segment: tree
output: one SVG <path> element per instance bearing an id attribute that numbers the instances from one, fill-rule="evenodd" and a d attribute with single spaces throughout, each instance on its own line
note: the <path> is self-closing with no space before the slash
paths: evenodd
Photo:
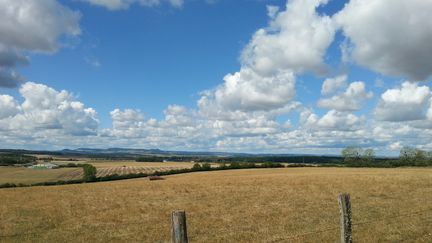
<path id="1" fill-rule="evenodd" d="M 400 151 L 400 159 L 405 162 L 413 162 L 416 156 L 416 149 L 412 147 L 404 146 Z"/>
<path id="2" fill-rule="evenodd" d="M 364 165 L 373 161 L 375 156 L 375 153 L 373 149 L 365 149 L 365 150 L 359 147 L 355 147 L 351 146 L 347 147 L 342 150 L 342 154 L 345 163 L 350 164 Z"/>
<path id="3" fill-rule="evenodd" d="M 90 164 L 84 164 L 83 166 L 82 164 L 83 172 L 84 172 L 83 179 L 85 182 L 89 182 L 97 180 L 96 179 L 96 174 L 97 172 L 96 167 Z"/>
<path id="4" fill-rule="evenodd" d="M 366 162 L 371 162 L 373 161 L 375 157 L 375 153 L 373 149 L 368 149 L 364 150 L 362 157 L 362 160 Z"/>
<path id="5" fill-rule="evenodd" d="M 363 152 L 361 148 L 357 147 L 350 146 L 345 148 L 342 150 L 342 154 L 345 163 L 349 163 L 359 161 L 361 156 Z"/>

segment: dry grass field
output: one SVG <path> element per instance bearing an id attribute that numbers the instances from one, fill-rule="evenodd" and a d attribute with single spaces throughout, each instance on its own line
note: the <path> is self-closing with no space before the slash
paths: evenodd
<path id="1" fill-rule="evenodd" d="M 5 183 L 13 183 L 17 184 L 20 183 L 26 184 L 64 180 L 70 180 L 81 179 L 83 176 L 83 172 L 82 168 L 65 168 L 46 170 L 37 170 L 20 167 L 10 167 L 2 166 L 0 169 L 0 184 Z M 115 174 L 121 175 L 143 173 L 152 173 L 156 171 L 164 171 L 173 169 L 192 168 L 193 163 L 168 162 L 164 163 L 149 163 L 129 161 L 73 161 L 73 163 L 81 164 L 88 163 L 94 165 L 97 169 L 97 177 L 100 177 Z M 60 165 L 63 164 L 71 163 L 71 161 L 66 161 L 62 162 L 58 161 L 53 162 Z"/>
<path id="2" fill-rule="evenodd" d="M 337 242 L 339 238 L 339 216 L 337 198 L 338 192 L 347 192 L 351 194 L 353 217 L 353 234 L 355 242 L 432 242 L 432 169 L 420 168 L 379 169 L 325 168 L 285 168 L 203 172 L 169 176 L 163 181 L 150 181 L 146 178 L 111 182 L 45 187 L 0 189 L 0 242 L 170 242 L 170 215 L 172 210 L 183 209 L 187 212 L 190 242 Z"/>
<path id="3" fill-rule="evenodd" d="M 37 170 L 20 167 L 12 167 L 0 166 L 0 184 L 7 183 L 13 183 L 17 184 L 19 183 L 28 184 L 42 182 L 48 182 L 62 180 L 64 176 L 77 170 L 82 171 L 82 169 L 72 168 L 67 168 L 48 170 Z"/>

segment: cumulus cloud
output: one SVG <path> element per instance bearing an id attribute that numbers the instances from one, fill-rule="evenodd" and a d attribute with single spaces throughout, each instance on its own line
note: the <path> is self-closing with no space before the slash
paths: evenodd
<path id="1" fill-rule="evenodd" d="M 198 104 L 205 111 L 204 104 L 210 105 L 214 109 L 219 109 L 244 112 L 270 111 L 288 106 L 292 103 L 295 95 L 295 85 L 296 75 L 302 72 L 309 71 L 320 73 L 326 68 L 322 59 L 327 48 L 333 40 L 335 30 L 329 17 L 317 14 L 315 9 L 326 1 L 314 0 L 303 1 L 296 0 L 288 2 L 284 11 L 280 11 L 277 7 L 268 6 L 268 13 L 270 20 L 268 27 L 257 30 L 242 53 L 240 71 L 224 76 L 224 83 L 212 91 L 205 92 Z"/>
<path id="2" fill-rule="evenodd" d="M 8 95 L 0 95 L 0 119 L 2 119 L 14 116 L 20 111 L 20 107 L 19 106 L 13 97 Z"/>
<path id="3" fill-rule="evenodd" d="M 318 130 L 323 130 L 344 131 L 355 130 L 359 128 L 363 125 L 365 121 L 365 117 L 358 117 L 350 113 L 346 112 L 342 112 L 335 110 L 330 110 L 324 115 L 320 118 L 314 113 L 309 110 L 303 110 L 300 115 L 300 123 L 303 127 L 307 129 Z"/>
<path id="4" fill-rule="evenodd" d="M 329 95 L 340 89 L 345 87 L 347 85 L 346 83 L 347 79 L 347 75 L 341 75 L 334 78 L 329 78 L 325 79 L 322 86 L 321 93 L 323 95 Z"/>
<path id="5" fill-rule="evenodd" d="M 277 74 L 270 76 L 261 76 L 251 69 L 247 68 L 242 68 L 240 71 L 233 74 L 228 74 L 224 79 L 225 83 L 216 89 L 214 93 L 215 102 L 227 109 L 234 110 L 244 110 L 248 111 L 261 110 L 269 110 L 279 108 L 285 105 L 292 100 L 295 94 L 295 78 L 293 72 L 278 72 Z"/>
<path id="6" fill-rule="evenodd" d="M 408 121 L 421 120 L 425 119 L 427 115 L 426 112 L 430 105 L 431 91 L 429 87 L 425 86 L 420 86 L 416 83 L 412 82 L 405 82 L 398 88 L 389 89 L 382 94 L 380 101 L 374 112 L 375 116 L 378 120 L 398 122 L 403 121 Z"/>
<path id="7" fill-rule="evenodd" d="M 121 10 L 128 9 L 132 4 L 137 3 L 141 5 L 142 6 L 151 7 L 158 6 L 164 2 L 165 2 L 176 8 L 180 8 L 183 6 L 184 2 L 183 0 L 81 0 L 89 3 L 93 5 L 104 7 L 110 10 Z"/>
<path id="8" fill-rule="evenodd" d="M 25 79 L 14 70 L 19 65 L 27 65 L 30 59 L 23 53 L 34 52 L 52 53 L 58 50 L 61 44 L 58 43 L 58 38 L 63 35 L 76 36 L 80 34 L 79 20 L 81 16 L 79 12 L 73 11 L 54 0 L 35 1 L 29 0 L 0 0 L 0 87 L 5 87 L 10 88 L 17 87 Z"/>
<path id="9" fill-rule="evenodd" d="M 16 136 L 30 136 L 34 133 L 42 133 L 46 131 L 55 130 L 60 134 L 66 134 L 75 136 L 90 135 L 94 135 L 97 133 L 98 123 L 95 110 L 91 108 L 85 108 L 83 104 L 75 99 L 70 93 L 64 90 L 57 91 L 45 85 L 28 82 L 20 87 L 19 92 L 25 100 L 20 105 L 13 97 L 6 95 L 0 96 L 0 123 L 3 130 Z"/>
<path id="10" fill-rule="evenodd" d="M 80 34 L 79 22 L 81 15 L 79 12 L 73 11 L 54 0 L 35 1 L 29 0 L 0 0 L 0 43 L 10 48 L 15 48 L 21 50 L 26 50 L 46 52 L 54 52 L 59 48 L 58 37 L 64 34 L 75 36 Z"/>
<path id="11" fill-rule="evenodd" d="M 278 70 L 289 70 L 296 73 L 311 70 L 315 72 L 320 73 L 324 71 L 325 65 L 322 60 L 326 50 L 333 40 L 335 31 L 334 27 L 331 20 L 328 16 L 322 16 L 316 13 L 315 9 L 320 5 L 326 3 L 326 1 L 320 0 L 295 0 L 287 2 L 286 11 L 276 12 L 276 8 L 269 8 L 269 14 L 272 18 L 268 27 L 257 31 L 250 42 L 242 53 L 242 62 L 261 75 L 270 75 L 274 73 Z"/>
<path id="12" fill-rule="evenodd" d="M 346 50 L 353 60 L 359 64 L 386 75 L 397 76 L 402 76 L 414 80 L 425 80 L 432 75 L 432 62 L 429 60 L 432 55 L 432 23 L 430 20 L 430 12 L 432 12 L 432 1 L 416 0 L 409 1 L 401 0 L 383 0 L 379 1 L 361 0 L 351 0 L 334 18 L 335 22 L 342 28 L 344 34 L 349 40 L 348 48 Z"/>
<path id="13" fill-rule="evenodd" d="M 340 111 L 353 111 L 360 110 L 364 101 L 373 97 L 373 92 L 367 92 L 365 82 L 358 81 L 350 84 L 345 92 L 335 95 L 329 98 L 321 99 L 318 102 L 318 106 L 322 108 L 332 109 Z M 324 84 L 323 87 L 324 89 Z"/>

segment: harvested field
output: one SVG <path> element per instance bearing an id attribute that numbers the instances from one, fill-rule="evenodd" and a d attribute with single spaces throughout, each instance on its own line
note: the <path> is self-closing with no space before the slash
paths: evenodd
<path id="1" fill-rule="evenodd" d="M 0 168 L 0 184 L 5 183 L 14 183 L 16 184 L 21 183 L 26 184 L 64 180 L 69 180 L 82 179 L 83 175 L 83 171 L 82 168 L 63 168 L 57 169 L 37 170 L 21 167 L 8 167 L 4 166 Z M 190 168 L 194 165 L 191 163 L 180 163 L 176 162 L 158 163 L 146 163 L 130 161 L 82 161 L 78 162 L 71 162 L 81 164 L 88 163 L 94 165 L 97 169 L 97 178 L 114 174 L 123 175 L 127 174 L 150 173 L 157 171 L 165 171 L 173 169 L 179 169 Z M 70 161 L 61 162 L 57 161 L 53 163 L 61 165 L 71 163 Z"/>
<path id="2" fill-rule="evenodd" d="M 63 176 L 70 173 L 82 172 L 82 168 L 67 168 L 57 169 L 37 170 L 21 167 L 8 167 L 4 166 L 0 168 L 0 184 L 7 183 L 16 183 L 16 184 L 20 183 L 27 184 L 43 182 L 49 182 L 54 181 L 63 180 Z"/>
<path id="3" fill-rule="evenodd" d="M 167 171 L 176 169 L 180 169 L 191 168 L 191 166 L 153 166 L 155 167 L 148 166 L 144 167 L 132 166 L 124 166 L 120 167 L 112 167 L 104 168 L 106 167 L 98 168 L 97 169 L 97 177 L 103 177 L 116 174 L 119 175 L 135 174 L 144 173 L 149 174 L 158 171 Z M 81 170 L 76 170 L 62 175 L 63 180 L 70 180 L 79 179 L 83 177 L 83 171 Z"/>
<path id="4" fill-rule="evenodd" d="M 284 168 L 205 172 L 166 176 L 165 180 L 153 181 L 138 179 L 111 182 L 45 187 L 0 189 L 0 242 L 170 242 L 170 215 L 173 210 L 184 209 L 187 213 L 190 242 L 337 242 L 339 238 L 339 212 L 336 198 L 339 192 L 350 192 L 352 201 L 354 242 L 432 242 L 432 169 L 426 168 L 374 169 L 366 168 Z"/>

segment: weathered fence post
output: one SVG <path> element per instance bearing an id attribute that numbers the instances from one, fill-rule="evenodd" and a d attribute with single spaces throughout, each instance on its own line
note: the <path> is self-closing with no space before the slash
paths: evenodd
<path id="1" fill-rule="evenodd" d="M 350 195 L 346 193 L 340 193 L 338 197 L 338 201 L 340 210 L 341 236 L 341 242 L 344 243 L 352 243 L 352 215 L 351 210 Z"/>
<path id="2" fill-rule="evenodd" d="M 188 243 L 187 228 L 186 219 L 186 215 L 185 211 L 181 210 L 177 210 L 172 213 L 172 226 L 171 230 L 172 234 L 172 242 L 175 243 Z"/>

